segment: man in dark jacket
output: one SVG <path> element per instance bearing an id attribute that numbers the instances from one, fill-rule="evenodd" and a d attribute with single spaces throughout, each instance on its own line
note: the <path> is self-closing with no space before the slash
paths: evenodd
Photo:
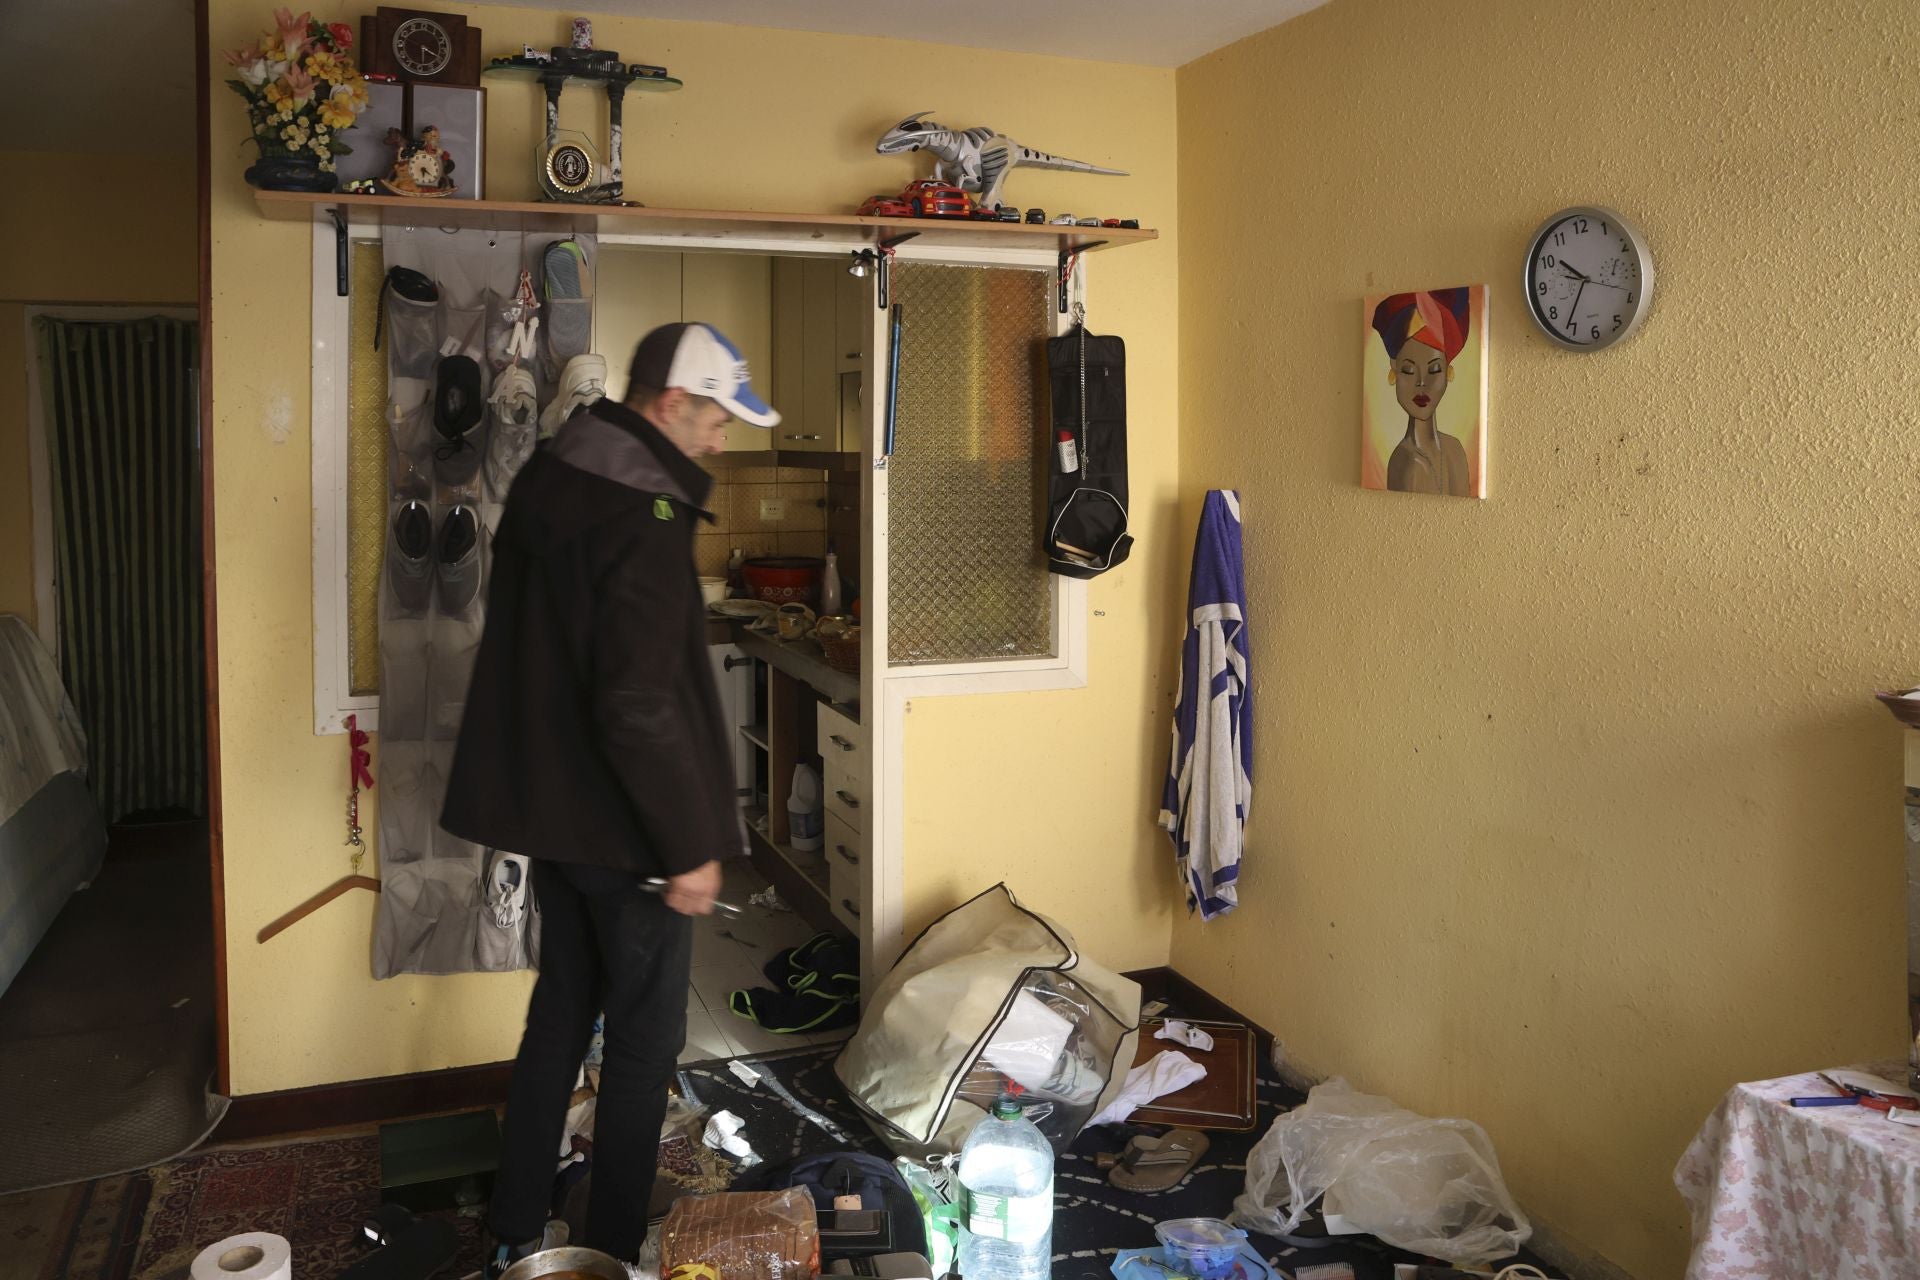
<path id="1" fill-rule="evenodd" d="M 729 417 L 771 427 L 779 416 L 752 392 L 741 353 L 709 325 L 672 323 L 648 334 L 635 348 L 626 400 L 579 409 L 515 477 L 494 543 L 487 618 L 449 780 L 443 827 L 464 839 L 531 857 L 533 894 L 540 914 L 539 972 L 510 1086 L 502 1155 L 489 1217 L 497 1268 L 538 1248 L 545 1229 L 567 1105 L 597 1012 L 605 1012 L 604 1045 L 585 1244 L 631 1261 L 643 1241 L 667 1093 L 684 1040 L 693 915 L 708 914 L 721 883 L 719 859 L 740 854 L 742 838 L 727 734 L 709 665 L 692 541 L 712 481 L 694 460 L 722 450 Z M 647 877 L 667 881 L 660 895 L 640 888 Z"/>

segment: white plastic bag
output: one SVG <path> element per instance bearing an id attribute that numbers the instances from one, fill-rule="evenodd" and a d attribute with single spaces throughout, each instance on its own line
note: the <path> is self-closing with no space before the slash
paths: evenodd
<path id="1" fill-rule="evenodd" d="M 1506 1189 L 1491 1142 L 1479 1125 L 1460 1119 L 1430 1119 L 1399 1107 L 1387 1098 L 1354 1092 L 1344 1080 L 1336 1079 L 1315 1087 L 1303 1105 L 1277 1119 L 1248 1155 L 1246 1192 L 1236 1199 L 1232 1223 L 1270 1236 L 1292 1233 L 1319 1199 L 1330 1234 L 1371 1234 L 1394 1246 L 1464 1264 L 1482 1264 L 1511 1255 L 1531 1234 L 1530 1224 Z"/>

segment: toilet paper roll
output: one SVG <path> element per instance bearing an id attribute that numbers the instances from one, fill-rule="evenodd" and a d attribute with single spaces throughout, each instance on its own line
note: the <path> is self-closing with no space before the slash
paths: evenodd
<path id="1" fill-rule="evenodd" d="M 193 1261 L 190 1268 L 191 1280 L 291 1280 L 291 1251 L 287 1240 L 275 1234 L 266 1232 L 251 1232 L 233 1236 L 207 1247 Z"/>

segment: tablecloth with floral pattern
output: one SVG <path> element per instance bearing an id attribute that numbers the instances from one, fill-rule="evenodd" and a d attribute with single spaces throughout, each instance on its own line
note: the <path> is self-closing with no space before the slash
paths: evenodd
<path id="1" fill-rule="evenodd" d="M 1833 1094 L 1833 1088 L 1812 1073 L 1736 1085 L 1707 1120 L 1675 1169 L 1675 1184 L 1693 1212 L 1693 1246 L 1687 1280 L 1915 1280 L 1920 1277 L 1920 1129 L 1889 1122 L 1884 1113 L 1859 1106 L 1793 1108 L 1788 1098 Z M 1879 1063 L 1857 1068 L 1896 1083 L 1906 1080 L 1905 1063 Z"/>

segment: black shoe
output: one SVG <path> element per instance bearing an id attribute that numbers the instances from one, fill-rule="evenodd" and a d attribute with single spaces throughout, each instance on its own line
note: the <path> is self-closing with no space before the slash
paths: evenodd
<path id="1" fill-rule="evenodd" d="M 457 506 L 450 510 L 443 521 L 436 558 L 435 573 L 441 612 L 447 617 L 462 617 L 479 594 L 482 575 L 480 547 L 480 526 L 476 511 L 469 507 Z"/>
<path id="2" fill-rule="evenodd" d="M 432 540 L 431 513 L 426 505 L 417 501 L 408 501 L 399 507 L 392 519 L 386 555 L 386 568 L 397 617 L 419 617 L 424 615 L 432 588 L 431 564 Z"/>

